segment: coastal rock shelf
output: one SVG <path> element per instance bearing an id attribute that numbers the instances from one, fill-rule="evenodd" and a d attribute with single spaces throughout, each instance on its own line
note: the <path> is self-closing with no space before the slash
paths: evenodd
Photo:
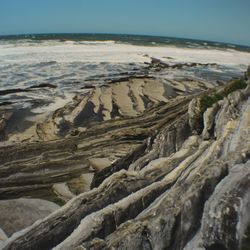
<path id="1" fill-rule="evenodd" d="M 15 144 L 19 142 L 27 142 L 48 141 L 58 139 L 77 134 L 84 131 L 94 123 L 99 122 L 107 121 L 111 119 L 135 117 L 142 115 L 145 110 L 160 103 L 166 103 L 176 97 L 181 96 L 193 95 L 212 88 L 224 85 L 227 79 L 235 78 L 239 75 L 235 72 L 228 76 L 225 73 L 217 76 L 216 81 L 212 73 L 220 70 L 219 65 L 213 64 L 191 63 L 168 64 L 156 58 L 151 58 L 151 62 L 147 63 L 133 74 L 121 74 L 120 77 L 111 75 L 106 79 L 104 84 L 101 84 L 103 76 L 100 76 L 100 84 L 95 86 L 91 85 L 91 81 L 86 83 L 76 94 L 72 93 L 66 93 L 62 99 L 62 92 L 59 96 L 52 91 L 59 91 L 60 87 L 49 83 L 43 83 L 19 90 L 23 91 L 24 99 L 27 91 L 27 97 L 24 103 L 18 100 L 18 95 L 17 89 L 3 90 L 6 96 L 6 101 L 0 103 L 0 145 L 6 145 Z M 53 95 L 53 101 L 49 100 L 42 100 L 39 96 L 39 92 Z M 194 76 L 195 72 L 206 72 L 205 76 Z M 74 81 L 69 84 L 75 86 Z M 182 71 L 183 76 L 180 77 Z M 74 92 L 74 88 L 70 90 Z"/>
<path id="2" fill-rule="evenodd" d="M 161 249 L 240 250 L 249 244 L 250 210 L 250 86 L 249 72 L 242 79 L 230 81 L 225 85 L 190 81 L 164 83 L 150 76 L 134 77 L 83 90 L 84 94 L 77 95 L 73 102 L 59 109 L 41 123 L 33 125 L 38 137 L 37 143 L 29 141 L 0 147 L 0 199 L 6 204 L 23 202 L 26 207 L 35 199 L 48 204 L 48 209 L 37 216 L 34 212 L 39 210 L 34 206 L 30 208 L 37 220 L 27 221 L 21 226 L 12 220 L 11 229 L 9 219 L 0 217 L 0 250 L 57 249 L 63 250 L 74 249 Z M 163 68 L 168 67 L 155 60 L 151 66 Z M 4 130 L 7 117 L 2 116 L 0 129 Z M 19 217 L 25 211 L 19 210 Z"/>

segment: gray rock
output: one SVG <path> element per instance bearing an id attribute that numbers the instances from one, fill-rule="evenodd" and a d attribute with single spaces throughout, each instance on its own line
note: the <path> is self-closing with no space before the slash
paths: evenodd
<path id="1" fill-rule="evenodd" d="M 219 105 L 217 103 L 212 106 L 212 107 L 207 109 L 204 114 L 203 116 L 204 124 L 204 128 L 202 133 L 202 137 L 205 139 L 209 139 L 212 135 L 213 137 L 213 130 L 215 123 L 215 116 L 219 109 Z"/>
<path id="2" fill-rule="evenodd" d="M 248 79 L 250 78 L 250 65 L 249 65 L 247 70 L 245 74 L 245 78 Z"/>
<path id="3" fill-rule="evenodd" d="M 150 106 L 147 110 L 137 117 L 126 117 L 93 124 L 75 136 L 48 142 L 16 145 L 0 149 L 0 193 L 1 197 L 20 196 L 34 188 L 49 188 L 56 183 L 66 183 L 70 191 L 76 196 L 55 212 L 12 236 L 4 242 L 3 250 L 52 249 L 90 249 L 94 250 L 109 249 L 167 249 L 171 250 L 194 249 L 229 249 L 239 250 L 242 238 L 250 218 L 249 207 L 249 151 L 250 125 L 249 112 L 250 104 L 248 90 L 241 90 L 231 94 L 219 102 L 216 108 L 208 110 L 204 117 L 205 127 L 203 136 L 198 133 L 203 124 L 200 120 L 199 94 L 192 100 L 188 95 Z M 89 158 L 107 158 L 113 163 L 100 170 L 96 169 L 90 191 L 79 194 L 82 189 L 79 177 L 86 171 L 90 171 L 88 163 Z M 190 135 L 194 131 L 198 135 Z M 61 116 L 59 111 L 56 116 Z"/>
<path id="4" fill-rule="evenodd" d="M 191 131 L 197 134 L 201 132 L 202 130 L 202 114 L 200 108 L 200 98 L 193 98 L 191 102 L 189 104 L 188 109 L 189 121 L 189 125 L 191 129 Z"/>
<path id="5" fill-rule="evenodd" d="M 3 244 L 4 241 L 8 239 L 8 238 L 4 231 L 0 228 L 0 248 L 2 243 Z"/>
<path id="6" fill-rule="evenodd" d="M 250 220 L 250 162 L 248 163 L 234 166 L 230 171 L 229 175 L 217 186 L 213 194 L 207 202 L 204 210 L 201 229 L 202 239 L 207 248 L 217 245 L 229 250 L 239 249 L 246 229 Z"/>
<path id="7" fill-rule="evenodd" d="M 51 213 L 57 210 L 60 207 L 54 203 L 48 201 L 37 199 L 31 199 L 19 198 L 21 199 L 9 200 L 4 200 L 0 201 L 0 227 L 5 231 L 8 236 L 10 236 L 14 233 L 23 229 L 33 224 L 34 222 L 47 216 Z"/>

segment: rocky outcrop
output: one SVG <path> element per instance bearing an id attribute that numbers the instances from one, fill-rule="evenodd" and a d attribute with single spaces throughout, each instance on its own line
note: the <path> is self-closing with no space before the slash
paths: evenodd
<path id="1" fill-rule="evenodd" d="M 145 76 L 143 77 L 133 77 L 113 82 L 107 85 L 93 88 L 85 89 L 86 93 L 75 97 L 74 102 L 58 110 L 46 121 L 37 125 L 37 133 L 41 140 L 49 140 L 64 137 L 68 135 L 75 135 L 86 130 L 93 123 L 106 121 L 121 118 L 131 118 L 141 116 L 145 111 L 150 112 L 151 107 L 168 102 L 178 95 L 182 95 L 182 93 L 194 93 L 198 92 L 202 89 L 209 89 L 214 86 L 206 83 L 198 83 L 194 81 L 179 82 L 174 81 L 169 84 L 164 83 L 160 80 Z"/>
<path id="2" fill-rule="evenodd" d="M 203 117 L 204 121 L 204 126 L 203 130 L 202 135 L 204 139 L 210 139 L 211 135 L 213 135 L 213 131 L 214 127 L 216 120 L 215 122 L 215 117 L 219 109 L 219 104 L 217 103 L 215 103 L 212 107 L 208 108 L 204 113 Z"/>
<path id="3" fill-rule="evenodd" d="M 8 239 L 8 238 L 5 232 L 0 228 L 0 248 L 2 244 L 3 246 L 4 241 Z"/>
<path id="4" fill-rule="evenodd" d="M 206 87 L 198 89 L 197 84 L 190 94 L 170 96 L 162 83 L 149 79 L 140 78 L 135 80 L 113 83 L 108 86 L 92 88 L 86 95 L 77 97 L 74 103 L 55 112 L 52 118 L 40 126 L 40 133 L 45 141 L 0 147 L 0 197 L 8 202 L 10 198 L 29 196 L 66 204 L 49 215 L 13 235 L 2 243 L 2 249 L 119 249 L 220 249 L 239 250 L 244 243 L 250 219 L 250 170 L 250 114 L 249 83 L 230 83 L 225 87 L 220 86 L 213 89 Z M 55 129 L 49 131 L 50 125 Z M 0 223 L 0 228 L 6 229 Z"/>
<path id="5" fill-rule="evenodd" d="M 10 236 L 14 233 L 33 224 L 34 222 L 47 216 L 59 208 L 59 206 L 51 202 L 50 202 L 44 200 L 19 198 L 21 199 L 8 200 L 4 200 L 0 201 L 0 223 L 1 227 L 8 236 Z"/>
<path id="6" fill-rule="evenodd" d="M 10 118 L 11 118 L 12 114 L 12 112 L 4 111 L 0 111 L 0 139 L 3 139 L 5 136 L 5 129 Z"/>
<path id="7" fill-rule="evenodd" d="M 249 65 L 247 70 L 245 74 L 245 78 L 246 80 L 250 78 L 250 65 Z"/>

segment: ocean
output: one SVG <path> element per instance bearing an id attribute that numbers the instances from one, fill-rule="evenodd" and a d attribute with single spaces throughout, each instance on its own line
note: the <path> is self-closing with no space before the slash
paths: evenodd
<path id="1" fill-rule="evenodd" d="M 8 108 L 10 103 L 12 108 L 30 108 L 32 112 L 42 113 L 49 108 L 51 112 L 71 101 L 75 94 L 83 91 L 86 86 L 93 86 L 107 83 L 123 77 L 135 75 L 151 74 L 155 77 L 167 79 L 191 77 L 200 80 L 211 80 L 220 78 L 225 80 L 242 75 L 250 62 L 250 47 L 212 42 L 172 38 L 144 36 L 91 34 L 46 34 L 42 35 L 0 36 L 0 105 Z M 180 70 L 171 70 L 161 73 L 147 72 L 148 64 L 152 58 L 157 58 L 171 65 L 181 63 L 209 63 L 217 65 L 196 68 L 187 68 Z M 54 88 L 35 88 L 42 84 L 51 84 Z M 35 91 L 22 91 L 33 87 Z"/>

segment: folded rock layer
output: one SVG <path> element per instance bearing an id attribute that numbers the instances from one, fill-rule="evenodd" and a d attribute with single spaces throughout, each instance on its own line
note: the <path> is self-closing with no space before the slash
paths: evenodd
<path id="1" fill-rule="evenodd" d="M 39 198 L 55 202 L 63 206 L 26 228 L 11 235 L 1 243 L 2 249 L 66 249 L 186 249 L 227 249 L 232 250 L 243 249 L 249 240 L 247 233 L 250 221 L 250 82 L 247 74 L 244 82 L 230 82 L 225 86 L 204 86 L 197 91 L 198 85 L 187 95 L 174 95 L 165 85 L 151 78 L 136 78 L 104 86 L 92 88 L 86 95 L 77 97 L 74 103 L 56 111 L 51 118 L 37 127 L 41 141 L 0 147 L 0 198 L 4 200 L 15 199 L 20 197 Z"/>

